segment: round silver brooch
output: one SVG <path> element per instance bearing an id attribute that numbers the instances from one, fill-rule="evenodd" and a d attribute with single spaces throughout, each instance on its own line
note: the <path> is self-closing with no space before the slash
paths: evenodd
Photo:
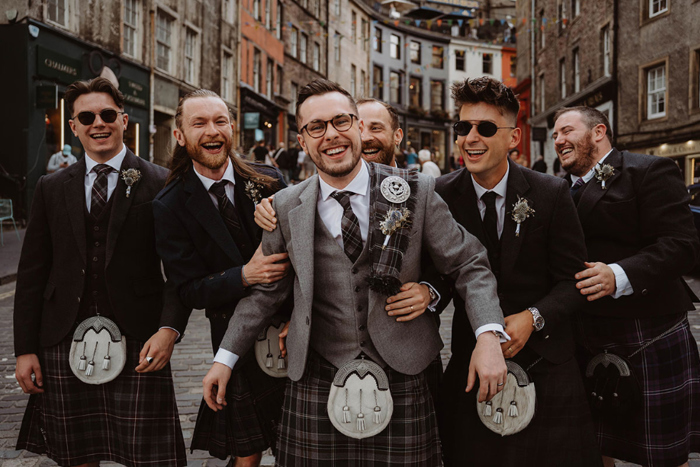
<path id="1" fill-rule="evenodd" d="M 380 189 L 382 194 L 386 200 L 392 203 L 404 203 L 410 196 L 411 192 L 409 184 L 402 178 L 397 176 L 389 176 L 382 181 Z"/>

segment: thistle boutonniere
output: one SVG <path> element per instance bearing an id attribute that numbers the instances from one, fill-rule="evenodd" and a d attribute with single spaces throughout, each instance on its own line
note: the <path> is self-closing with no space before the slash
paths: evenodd
<path id="1" fill-rule="evenodd" d="M 613 167 L 609 164 L 605 164 L 601 165 L 595 165 L 595 177 L 597 181 L 601 182 L 602 189 L 606 190 L 606 181 L 612 177 L 615 172 Z"/>
<path id="2" fill-rule="evenodd" d="M 411 211 L 404 207 L 399 208 L 391 208 L 387 213 L 383 221 L 381 221 L 379 225 L 381 231 L 385 236 L 384 242 L 381 249 L 385 249 L 390 239 L 391 235 L 399 229 L 407 225 L 411 222 L 410 217 Z"/>
<path id="3" fill-rule="evenodd" d="M 245 193 L 254 203 L 256 205 L 261 201 L 262 197 L 262 191 L 264 187 L 261 183 L 251 180 L 245 181 Z"/>
<path id="4" fill-rule="evenodd" d="M 126 197 L 129 198 L 131 192 L 132 186 L 140 180 L 141 176 L 141 172 L 138 169 L 132 168 L 121 171 L 121 177 L 127 186 Z"/>
<path id="5" fill-rule="evenodd" d="M 525 221 L 529 217 L 534 216 L 535 210 L 529 205 L 529 201 L 525 198 L 521 198 L 518 194 L 518 199 L 514 204 L 512 208 L 511 216 L 513 220 L 517 224 L 515 233 L 516 237 L 519 237 L 521 223 Z"/>

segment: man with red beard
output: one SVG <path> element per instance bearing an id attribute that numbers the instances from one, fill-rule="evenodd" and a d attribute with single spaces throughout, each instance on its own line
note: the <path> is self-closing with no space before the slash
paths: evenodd
<path id="1" fill-rule="evenodd" d="M 687 466 L 689 452 L 700 452 L 700 357 L 688 323 L 687 312 L 694 309 L 694 296 L 681 277 L 696 265 L 700 246 L 688 203 L 688 194 L 677 166 L 672 159 L 619 151 L 612 146 L 612 132 L 607 118 L 599 111 L 586 107 L 563 108 L 555 114 L 554 145 L 562 166 L 569 173 L 567 177 L 585 235 L 588 257 L 586 268 L 575 275 L 578 289 L 588 300 L 577 326 L 578 340 L 582 348 L 581 362 L 584 366 L 598 353 L 614 354 L 626 359 L 633 376 L 642 387 L 630 393 L 631 397 L 614 402 L 622 393 L 609 394 L 602 383 L 591 388 L 591 399 L 598 440 L 606 467 L 614 466 L 614 458 L 644 465 Z M 624 416 L 618 413 L 624 406 L 628 409 Z"/>
<path id="2" fill-rule="evenodd" d="M 232 152 L 233 123 L 228 107 L 218 95 L 208 90 L 196 90 L 183 97 L 177 108 L 175 136 L 176 142 L 167 185 L 154 201 L 157 248 L 169 277 L 177 287 L 181 300 L 192 308 L 205 309 L 211 325 L 212 347 L 216 352 L 238 301 L 249 293 L 250 287 L 255 284 L 269 284 L 285 276 L 289 266 L 286 253 L 264 256 L 259 247 L 261 232 L 253 220 L 254 205 L 264 196 L 268 196 L 284 186 L 281 174 L 271 167 L 244 161 Z M 190 448 L 207 450 L 213 455 L 222 459 L 232 455 L 231 466 L 259 466 L 262 451 L 273 445 L 285 381 L 265 375 L 251 355 L 244 355 L 232 378 L 225 411 L 216 413 L 202 403 Z"/>

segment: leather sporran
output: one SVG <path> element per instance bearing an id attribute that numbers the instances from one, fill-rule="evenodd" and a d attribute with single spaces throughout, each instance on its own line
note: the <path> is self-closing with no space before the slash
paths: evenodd
<path id="1" fill-rule="evenodd" d="M 584 380 L 584 384 L 592 411 L 605 415 L 624 415 L 639 407 L 643 397 L 641 385 L 634 374 L 630 363 L 623 357 L 606 351 L 594 356 L 587 365 Z"/>
<path id="2" fill-rule="evenodd" d="M 86 319 L 79 324 L 74 334 L 69 355 L 70 368 L 78 379 L 88 384 L 98 385 L 112 381 L 120 374 L 126 364 L 126 340 L 116 324 L 111 320 L 100 315 Z"/>
<path id="3" fill-rule="evenodd" d="M 536 411 L 536 397 L 535 386 L 525 369 L 511 360 L 506 360 L 508 372 L 506 381 L 502 390 L 488 402 L 477 402 L 477 412 L 481 421 L 489 430 L 502 436 L 512 435 L 525 429 L 531 423 Z"/>

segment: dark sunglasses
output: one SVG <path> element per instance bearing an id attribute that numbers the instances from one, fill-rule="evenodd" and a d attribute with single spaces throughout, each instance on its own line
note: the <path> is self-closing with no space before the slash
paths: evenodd
<path id="1" fill-rule="evenodd" d="M 488 121 L 482 121 L 476 125 L 478 134 L 484 137 L 490 137 L 495 135 L 499 129 L 513 129 L 516 127 L 498 127 L 495 123 Z M 458 121 L 454 123 L 453 128 L 456 135 L 461 136 L 467 136 L 471 131 L 471 130 L 474 125 L 468 121 Z"/>
<path id="2" fill-rule="evenodd" d="M 122 111 L 118 111 L 111 109 L 106 109 L 97 114 L 91 111 L 85 111 L 81 112 L 76 116 L 71 118 L 73 119 L 77 118 L 81 124 L 85 125 L 89 125 L 93 124 L 97 115 L 106 123 L 111 123 L 115 122 L 119 114 L 123 114 L 126 113 Z"/>

